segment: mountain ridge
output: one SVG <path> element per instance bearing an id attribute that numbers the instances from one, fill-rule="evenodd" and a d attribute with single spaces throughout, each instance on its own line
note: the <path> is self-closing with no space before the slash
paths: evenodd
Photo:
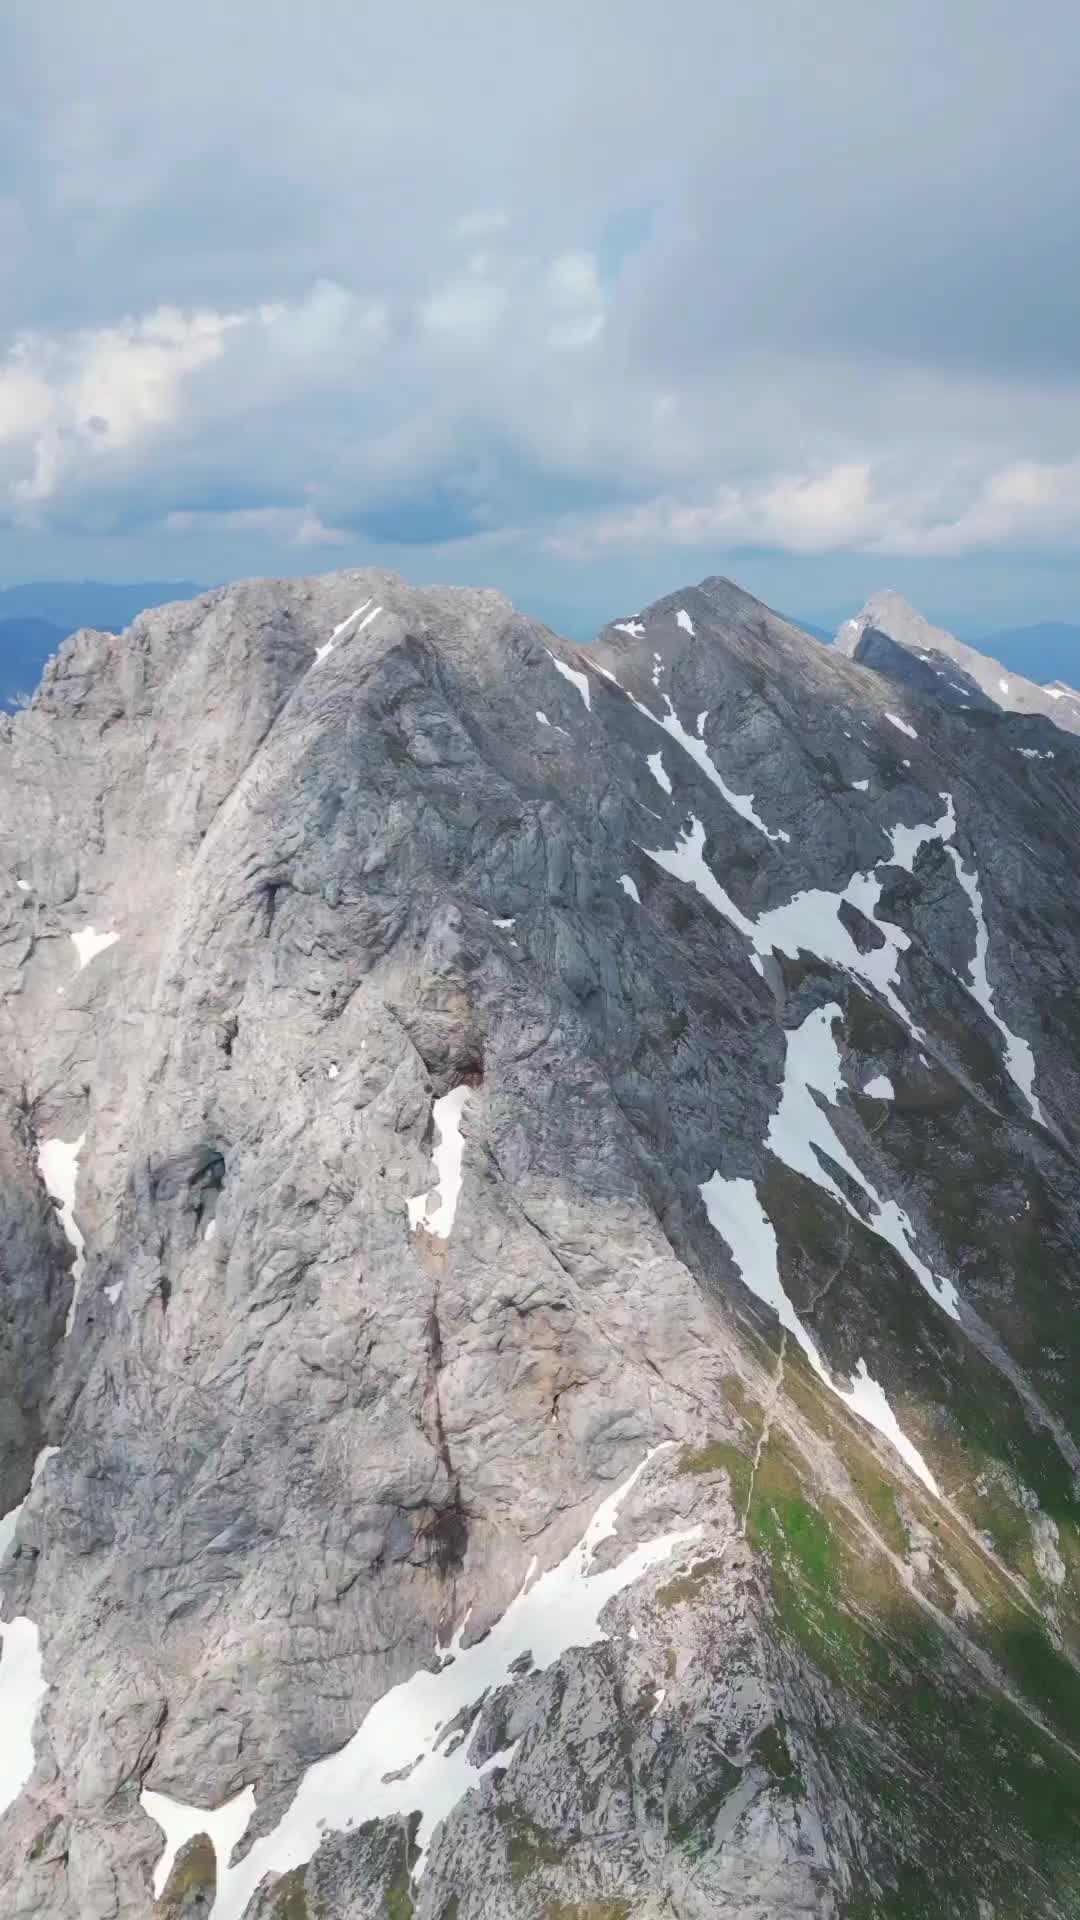
<path id="1" fill-rule="evenodd" d="M 17 1520 L 0 1587 L 44 1665 L 30 1767 L 0 1824 L 0 1856 L 22 1913 L 60 1920 L 416 1914 L 418 1920 L 700 1920 L 717 1913 L 868 1915 L 1076 1914 L 1080 1541 L 1074 1398 L 1079 1190 L 1074 740 L 1038 716 L 951 709 L 817 643 L 718 576 L 615 620 L 579 649 L 485 590 L 417 589 L 378 569 L 293 581 L 251 581 L 64 643 L 28 711 L 0 723 L 0 986 L 5 994 L 0 1139 L 22 1228 L 3 1282 L 36 1365 L 0 1465 Z M 70 1171 L 63 1234 L 36 1168 Z"/>
<path id="2" fill-rule="evenodd" d="M 881 635 L 931 669 L 947 690 L 958 691 L 949 677 L 950 666 L 961 671 L 967 688 L 975 687 L 981 699 L 1007 711 L 1043 715 L 1064 731 L 1080 732 L 1080 694 L 1074 688 L 1061 686 L 1048 690 L 1035 681 L 1005 668 L 1002 663 L 932 624 L 894 590 L 884 590 L 870 597 L 860 614 L 844 622 L 835 636 L 834 646 L 851 657 L 867 659 L 875 635 Z M 888 657 L 879 650 L 877 658 L 867 661 L 888 671 Z M 894 670 L 899 670 L 899 661 L 893 660 Z"/>

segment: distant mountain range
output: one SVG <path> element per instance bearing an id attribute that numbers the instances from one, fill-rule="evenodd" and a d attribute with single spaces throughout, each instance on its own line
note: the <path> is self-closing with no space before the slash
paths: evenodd
<path id="1" fill-rule="evenodd" d="M 972 643 L 981 652 L 1000 660 L 1015 672 L 1023 673 L 1029 679 L 1046 684 L 1061 680 L 1075 687 L 1080 680 L 1080 625 L 1061 622 L 1041 622 L 1032 625 L 1009 628 L 982 636 Z"/>
<path id="2" fill-rule="evenodd" d="M 140 612 L 172 601 L 190 599 L 201 590 L 192 582 L 149 582 L 120 584 L 86 581 L 30 583 L 0 589 L 0 708 L 10 710 L 34 692 L 47 659 L 70 634 L 86 626 L 105 631 L 123 631 Z"/>

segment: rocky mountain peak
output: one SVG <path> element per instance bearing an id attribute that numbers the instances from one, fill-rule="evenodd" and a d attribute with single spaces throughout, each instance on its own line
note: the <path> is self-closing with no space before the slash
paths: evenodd
<path id="1" fill-rule="evenodd" d="M 418 588 L 377 569 L 246 583 L 145 614 L 123 635 L 77 634 L 0 737 L 0 1154 L 2 1158 L 0 1876 L 23 1920 L 705 1920 L 708 1915 L 1075 1915 L 1080 1787 L 1080 1451 L 1074 1385 L 1080 1353 L 1080 1079 L 1076 741 L 1040 718 L 942 698 L 895 667 L 912 649 L 877 625 L 881 654 L 824 648 L 729 582 L 711 578 L 616 619 L 576 648 L 486 590 Z"/>
<path id="2" fill-rule="evenodd" d="M 1065 732 L 1080 733 L 1080 693 L 1060 683 L 1048 689 L 1004 667 L 999 661 L 962 642 L 946 630 L 932 625 L 897 592 L 887 588 L 871 596 L 860 613 L 841 624 L 833 645 L 844 654 L 939 697 L 946 704 L 1044 716 Z"/>

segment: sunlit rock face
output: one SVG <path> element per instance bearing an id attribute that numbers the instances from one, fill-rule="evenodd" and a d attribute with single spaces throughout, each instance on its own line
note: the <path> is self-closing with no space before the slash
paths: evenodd
<path id="1" fill-rule="evenodd" d="M 426 589 L 371 571 L 233 587 L 67 643 L 28 710 L 0 723 L 0 1300 L 1 1884 L 23 1920 L 690 1920 L 1078 1914 L 1080 1543 L 1075 1387 L 1080 1329 L 1078 754 L 1069 732 L 821 646 L 721 579 L 617 615 L 590 648 L 573 648 L 491 592 Z"/>

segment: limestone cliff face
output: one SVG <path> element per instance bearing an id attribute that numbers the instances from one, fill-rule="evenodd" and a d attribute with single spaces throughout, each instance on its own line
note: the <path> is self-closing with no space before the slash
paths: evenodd
<path id="1" fill-rule="evenodd" d="M 1080 1505 L 1077 1476 L 1080 745 L 1059 730 L 1051 758 L 1030 750 L 1030 721 L 933 701 L 812 642 L 725 581 L 706 580 L 572 648 L 488 592 L 413 589 L 386 573 L 243 584 L 66 644 L 29 710 L 0 723 L 1 1496 L 7 1515 L 0 1704 L 14 1732 L 0 1778 L 0 1870 L 11 1913 L 43 1920 L 315 1920 L 705 1920 L 705 1916 L 1080 1915 Z"/>

